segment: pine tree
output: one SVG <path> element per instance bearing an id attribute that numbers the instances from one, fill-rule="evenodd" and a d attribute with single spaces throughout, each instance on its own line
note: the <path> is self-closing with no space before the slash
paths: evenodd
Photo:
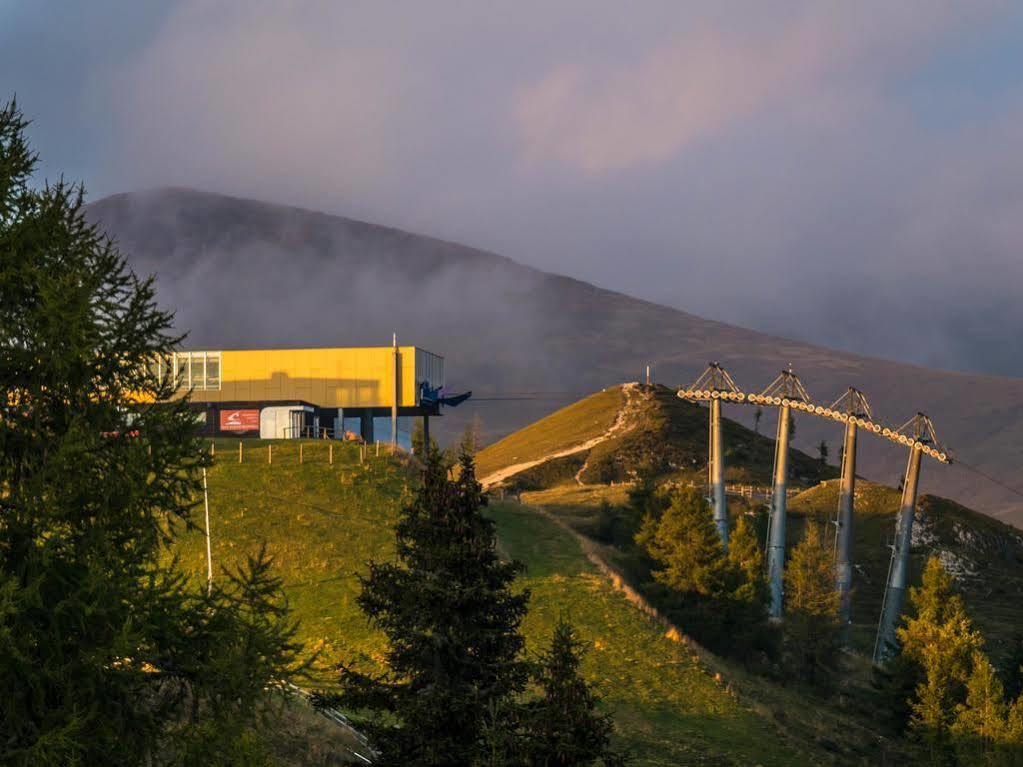
<path id="1" fill-rule="evenodd" d="M 610 715 L 598 713 L 599 700 L 582 677 L 580 672 L 582 645 L 570 624 L 562 619 L 556 626 L 550 647 L 540 658 L 536 680 L 542 691 L 542 698 L 530 705 L 527 716 L 528 764 L 534 767 L 582 767 L 599 764 L 609 767 L 623 763 L 621 756 L 611 748 L 611 738 L 614 728 Z"/>
<path id="2" fill-rule="evenodd" d="M 937 557 L 931 557 L 926 564 L 921 586 L 910 588 L 910 603 L 914 613 L 897 632 L 904 656 L 919 666 L 923 679 L 918 685 L 911 705 L 912 711 L 911 726 L 929 746 L 933 758 L 937 759 L 948 750 L 950 730 L 955 718 L 957 706 L 965 700 L 967 683 L 971 675 L 974 655 L 981 650 L 982 640 L 966 613 L 961 597 L 954 592 L 952 579 Z"/>
<path id="3" fill-rule="evenodd" d="M 833 556 L 823 542 L 822 530 L 816 520 L 811 518 L 807 522 L 803 538 L 793 550 L 785 571 L 787 614 L 785 625 L 786 642 L 794 656 L 797 670 L 808 682 L 818 684 L 827 681 L 827 675 L 835 666 L 838 649 L 839 627 L 839 596 L 834 587 Z"/>
<path id="4" fill-rule="evenodd" d="M 658 516 L 649 514 L 643 523 L 636 540 L 661 567 L 653 572 L 654 579 L 680 592 L 689 592 L 703 596 L 720 596 L 726 593 L 730 584 L 730 572 L 723 545 L 714 523 L 710 507 L 704 497 L 695 488 L 685 488 L 674 492 L 667 508 Z"/>
<path id="5" fill-rule="evenodd" d="M 266 690 L 288 677 L 297 653 L 293 630 L 265 556 L 257 557 L 208 592 L 167 565 L 167 548 L 188 521 L 200 487 L 197 473 L 205 463 L 186 402 L 166 403 L 175 392 L 170 381 L 155 381 L 146 371 L 153 359 L 169 354 L 179 340 L 171 333 L 172 317 L 157 308 L 152 281 L 137 279 L 113 245 L 82 217 L 83 190 L 60 182 L 38 190 L 27 185 L 36 161 L 24 136 L 26 123 L 13 103 L 0 109 L 0 398 L 0 712 L 0 763 L 18 765 L 80 764 L 135 765 L 159 759 L 189 763 L 198 755 L 216 753 L 222 765 L 254 760 L 259 738 L 252 725 L 267 699 Z"/>
<path id="6" fill-rule="evenodd" d="M 363 714 L 361 721 L 379 754 L 376 764 L 432 767 L 486 764 L 491 745 L 503 739 L 488 726 L 488 712 L 504 709 L 525 687 L 529 665 L 519 657 L 524 645 L 519 627 L 527 607 L 529 592 L 513 593 L 510 588 L 522 565 L 501 561 L 496 551 L 494 524 L 481 514 L 486 502 L 470 456 L 462 454 L 458 479 L 452 481 L 437 460 L 428 463 L 417 498 L 404 510 L 396 528 L 397 563 L 372 563 L 357 601 L 372 623 L 387 635 L 386 673 L 380 677 L 359 671 L 351 664 L 341 664 L 341 693 L 327 700 Z"/>

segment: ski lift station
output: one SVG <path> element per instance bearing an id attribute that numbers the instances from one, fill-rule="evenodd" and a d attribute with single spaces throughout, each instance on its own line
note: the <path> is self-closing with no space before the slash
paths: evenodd
<path id="1" fill-rule="evenodd" d="M 205 436 L 258 437 L 268 439 L 308 437 L 341 439 L 357 435 L 366 441 L 407 442 L 410 418 L 421 417 L 428 434 L 429 416 L 439 416 L 441 405 L 455 406 L 469 397 L 471 392 L 449 397 L 444 394 L 444 358 L 422 348 L 395 345 L 380 347 L 238 350 L 184 350 L 152 363 L 152 373 L 157 377 L 172 376 L 182 394 L 189 392 Z"/>

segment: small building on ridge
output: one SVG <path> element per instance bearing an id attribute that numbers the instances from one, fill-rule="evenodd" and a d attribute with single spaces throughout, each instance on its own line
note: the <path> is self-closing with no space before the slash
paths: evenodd
<path id="1" fill-rule="evenodd" d="M 191 401 L 203 423 L 203 435 L 273 438 L 321 437 L 343 438 L 353 425 L 362 439 L 374 442 L 374 419 L 389 418 L 392 440 L 400 418 L 422 417 L 427 430 L 429 416 L 438 416 L 441 404 L 457 405 L 471 394 L 444 398 L 444 358 L 415 346 L 245 350 L 184 350 L 150 364 L 154 376 L 172 376 L 182 392 L 191 391 Z"/>

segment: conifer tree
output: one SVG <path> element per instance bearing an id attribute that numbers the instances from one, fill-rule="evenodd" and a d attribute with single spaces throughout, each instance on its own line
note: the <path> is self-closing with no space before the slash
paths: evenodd
<path id="1" fill-rule="evenodd" d="M 665 507 L 665 499 L 658 489 L 652 469 L 646 468 L 640 471 L 636 481 L 627 489 L 628 507 L 631 519 L 640 524 L 648 517 L 659 517 Z"/>
<path id="2" fill-rule="evenodd" d="M 82 217 L 83 190 L 60 182 L 35 190 L 28 182 L 37 161 L 24 136 L 26 123 L 13 103 L 0 108 L 0 410 L 0 738 L 0 763 L 7 765 L 130 765 L 167 762 L 194 763 L 204 755 L 215 754 L 223 765 L 256 760 L 259 740 L 251 725 L 267 698 L 265 691 L 289 675 L 297 650 L 279 587 L 263 554 L 207 591 L 205 584 L 193 585 L 167 563 L 167 547 L 188 521 L 200 487 L 197 472 L 205 462 L 186 402 L 164 403 L 175 392 L 174 384 L 150 377 L 146 366 L 175 347 L 171 316 L 157 308 L 152 281 L 136 278 L 112 244 Z"/>
<path id="3" fill-rule="evenodd" d="M 751 599 L 758 597 L 763 598 L 766 587 L 766 579 L 764 574 L 763 553 L 757 538 L 754 524 L 747 516 L 741 515 L 737 519 L 729 538 L 728 558 L 741 575 L 741 587 L 748 591 Z"/>
<path id="4" fill-rule="evenodd" d="M 520 656 L 524 642 L 518 628 L 527 608 L 528 592 L 513 593 L 510 586 L 522 567 L 517 563 L 501 561 L 496 551 L 494 524 L 481 514 L 486 501 L 470 456 L 463 453 L 457 480 L 451 480 L 436 459 L 428 463 L 421 488 L 413 501 L 403 512 L 396 529 L 397 563 L 371 563 L 358 602 L 372 623 L 387 635 L 386 673 L 375 675 L 358 670 L 351 664 L 341 664 L 341 693 L 326 700 L 361 714 L 360 721 L 380 755 L 375 764 L 409 767 L 420 765 L 461 767 L 493 763 L 492 745 L 510 741 L 493 727 L 505 724 L 488 718 L 489 713 L 500 712 L 509 729 L 516 726 L 513 702 L 528 680 L 529 666 Z"/>
<path id="5" fill-rule="evenodd" d="M 1004 667 L 1004 686 L 1006 695 L 1009 700 L 1014 700 L 1023 694 L 1023 634 L 1016 634 L 1012 640 L 1012 650 Z"/>
<path id="6" fill-rule="evenodd" d="M 932 556 L 926 564 L 921 586 L 910 588 L 910 603 L 914 613 L 897 632 L 904 656 L 919 666 L 923 679 L 917 686 L 912 703 L 911 726 L 930 747 L 932 757 L 937 758 L 948 750 L 950 730 L 956 715 L 957 705 L 965 700 L 967 682 L 971 677 L 974 655 L 981 650 L 982 639 L 966 613 L 961 597 L 954 591 L 952 579 L 937 557 Z"/>
<path id="7" fill-rule="evenodd" d="M 583 767 L 600 764 L 608 767 L 624 763 L 622 757 L 612 749 L 610 741 L 614 728 L 611 717 L 598 711 L 599 700 L 582 677 L 580 671 L 582 647 L 573 627 L 563 619 L 556 625 L 551 645 L 539 660 L 536 681 L 542 690 L 542 698 L 530 705 L 527 716 L 527 757 L 525 763 L 535 767 Z"/>
<path id="8" fill-rule="evenodd" d="M 636 540 L 661 567 L 653 572 L 655 580 L 681 592 L 689 592 L 706 597 L 724 595 L 730 583 L 728 562 L 707 501 L 695 488 L 685 488 L 674 492 L 667 507 L 660 516 L 649 515 L 643 523 Z"/>
<path id="9" fill-rule="evenodd" d="M 809 683 L 819 683 L 826 681 L 827 673 L 834 668 L 837 658 L 839 630 L 839 596 L 834 587 L 832 554 L 824 544 L 819 524 L 812 518 L 807 521 L 803 538 L 793 550 L 785 571 L 787 614 L 785 626 L 786 641 L 795 658 L 796 668 Z"/>
<path id="10" fill-rule="evenodd" d="M 966 684 L 966 699 L 956 707 L 954 721 L 950 729 L 954 737 L 956 753 L 963 764 L 997 764 L 1002 762 L 1003 752 L 1008 745 L 1006 741 L 1008 733 L 1008 707 L 1005 702 L 1004 689 L 993 667 L 983 653 L 975 651 L 972 658 L 972 670 Z"/>
<path id="11" fill-rule="evenodd" d="M 636 540 L 660 568 L 652 570 L 654 578 L 673 592 L 668 599 L 690 632 L 701 641 L 719 651 L 749 661 L 752 649 L 774 654 L 775 633 L 765 625 L 767 592 L 762 566 L 762 558 L 752 524 L 741 516 L 730 539 L 729 553 L 726 555 L 708 503 L 696 489 L 688 488 L 673 492 L 664 511 L 656 509 L 645 517 Z"/>

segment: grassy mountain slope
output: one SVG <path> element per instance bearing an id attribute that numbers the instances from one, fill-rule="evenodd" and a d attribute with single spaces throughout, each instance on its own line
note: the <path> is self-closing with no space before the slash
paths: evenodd
<path id="1" fill-rule="evenodd" d="M 662 481 L 704 483 L 707 446 L 707 409 L 681 400 L 665 387 L 641 388 L 628 417 L 630 427 L 579 456 L 569 468 L 555 460 L 505 479 L 506 486 L 523 492 L 522 500 L 550 511 L 600 547 L 603 555 L 638 585 L 649 579 L 649 565 L 631 542 L 636 522 L 626 514 L 627 488 L 623 485 L 642 467 L 654 465 Z M 935 553 L 955 573 L 976 621 L 985 634 L 992 657 L 1005 658 L 1018 634 L 1023 583 L 1023 537 L 1014 528 L 949 500 L 925 493 L 920 497 L 915 520 L 911 583 L 917 583 L 926 558 Z M 858 479 L 854 531 L 855 596 L 851 638 L 857 650 L 871 654 L 886 581 L 900 493 L 895 488 Z M 819 460 L 793 450 L 793 485 L 804 489 L 789 501 L 788 542 L 791 547 L 800 539 L 806 518 L 812 514 L 828 524 L 836 514 L 838 489 L 836 466 L 821 466 Z M 769 483 L 773 460 L 774 441 L 726 419 L 724 425 L 728 483 Z M 512 434 L 506 441 L 546 445 L 557 448 L 572 441 L 564 426 L 569 408 Z M 505 452 L 503 440 L 481 452 L 481 461 L 496 467 Z M 750 510 L 751 504 L 744 499 L 729 497 L 732 516 Z M 583 399 L 591 411 L 598 403 L 607 410 L 614 407 L 613 399 Z M 925 472 L 943 468 L 927 465 Z M 607 411 L 604 422 L 614 418 Z"/>
<path id="2" fill-rule="evenodd" d="M 938 371 L 834 351 L 707 320 L 572 279 L 532 269 L 491 253 L 342 217 L 186 189 L 163 189 L 108 197 L 91 205 L 88 214 L 118 240 L 134 267 L 143 274 L 157 273 L 159 299 L 176 310 L 180 329 L 190 332 L 189 345 L 212 348 L 389 344 L 392 334 L 446 356 L 448 384 L 482 394 L 547 392 L 526 397 L 483 397 L 451 411 L 435 425 L 435 435 L 457 434 L 469 417 L 479 415 L 489 442 L 578 399 L 572 392 L 594 391 L 637 376 L 650 363 L 660 380 L 673 383 L 691 382 L 711 359 L 722 361 L 746 390 L 759 390 L 791 363 L 816 398 L 826 404 L 853 385 L 869 393 L 876 412 L 899 424 L 920 409 L 934 417 L 940 434 L 964 461 L 1002 478 L 1014 477 L 1023 461 L 1023 380 Z M 986 512 L 1023 510 L 1019 497 L 958 466 L 924 475 L 925 488 Z M 859 467 L 865 476 L 891 482 L 894 451 L 873 443 L 864 446 Z M 807 419 L 794 443 L 808 451 L 822 438 L 835 442 L 834 428 Z M 729 414 L 748 424 L 752 411 L 729 408 Z M 1023 512 L 1005 519 L 1022 521 Z"/>
<path id="3" fill-rule="evenodd" d="M 925 494 L 919 500 L 914 522 L 911 583 L 918 583 L 927 556 L 938 555 L 951 572 L 955 573 L 971 615 L 983 632 L 994 660 L 1003 659 L 1010 651 L 1013 638 L 1020 634 L 1021 605 L 1023 601 L 1023 537 L 1013 528 L 946 499 Z M 857 571 L 855 578 L 854 622 L 860 646 L 868 651 L 872 644 L 890 560 L 889 546 L 895 531 L 893 520 L 900 503 L 900 493 L 895 489 L 859 480 L 857 489 L 854 534 Z M 801 530 L 801 520 L 811 513 L 822 519 L 833 519 L 837 507 L 838 481 L 831 481 L 803 493 L 791 501 L 795 531 Z"/>
<path id="4" fill-rule="evenodd" d="M 677 479 L 704 481 L 707 452 L 708 409 L 679 399 L 673 390 L 657 385 L 649 387 L 632 384 L 610 388 L 583 399 L 484 448 L 479 454 L 480 477 L 500 476 L 527 456 L 531 462 L 553 453 L 568 450 L 617 422 L 617 427 L 607 439 L 586 450 L 524 469 L 502 481 L 506 486 L 517 489 L 541 489 L 563 482 L 608 484 L 631 480 L 640 472 L 652 472 L 659 476 L 670 475 Z M 774 449 L 774 441 L 725 417 L 722 425 L 726 449 L 727 483 L 767 485 L 771 483 Z M 791 462 L 793 482 L 806 486 L 835 475 L 835 468 L 794 449 Z"/>
<path id="5" fill-rule="evenodd" d="M 575 539 L 556 525 L 533 511 L 509 504 L 497 504 L 490 510 L 497 523 L 502 552 L 525 561 L 529 568 L 520 585 L 532 589 L 531 611 L 524 627 L 529 648 L 534 651 L 547 641 L 558 614 L 569 615 L 590 647 L 584 671 L 597 686 L 618 718 L 622 741 L 636 756 L 635 765 L 732 764 L 791 765 L 827 760 L 827 750 L 786 736 L 780 727 L 731 694 L 686 647 L 664 637 L 662 631 L 608 584 L 587 560 Z M 357 447 L 334 445 L 335 465 L 327 465 L 327 446 L 321 442 L 304 442 L 304 463 L 298 464 L 298 442 L 273 443 L 273 464 L 267 464 L 267 443 L 246 441 L 243 464 L 237 463 L 237 441 L 217 441 L 217 463 L 208 474 L 214 561 L 221 567 L 236 563 L 266 540 L 295 612 L 302 620 L 301 634 L 311 651 L 322 652 L 319 684 L 331 683 L 326 665 L 341 656 L 379 657 L 381 637 L 365 622 L 354 601 L 358 577 L 369 560 L 393 556 L 392 531 L 402 498 L 414 488 L 415 478 L 398 462 L 382 456 L 359 463 Z M 187 531 L 177 547 L 181 567 L 197 579 L 205 577 L 203 536 L 200 531 Z M 294 755 L 288 764 L 323 764 Z"/>

